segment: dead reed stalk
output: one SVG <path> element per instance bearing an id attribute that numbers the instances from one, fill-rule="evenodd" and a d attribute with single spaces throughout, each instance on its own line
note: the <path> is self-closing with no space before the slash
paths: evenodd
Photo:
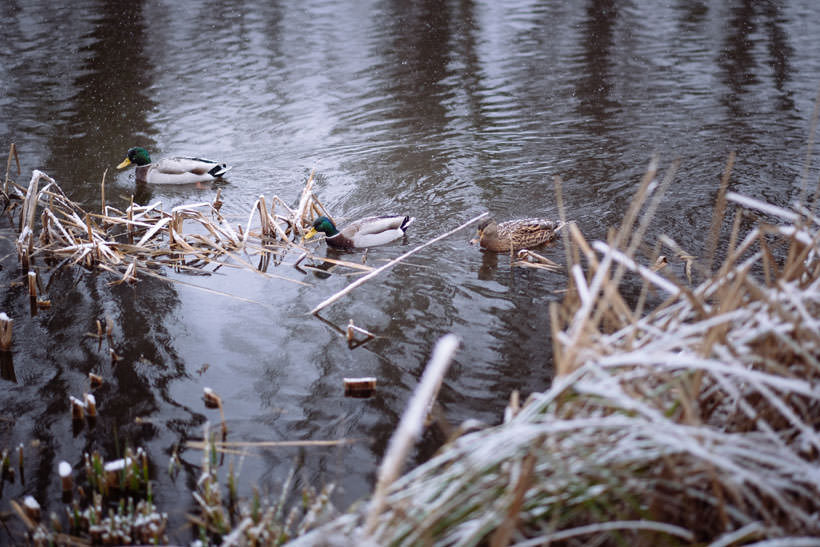
<path id="1" fill-rule="evenodd" d="M 265 259 L 261 262 L 266 268 L 272 252 L 285 253 L 292 247 L 313 258 L 321 260 L 299 246 L 300 237 L 314 212 L 326 214 L 311 190 L 313 179 L 312 173 L 301 194 L 299 208 L 291 211 L 277 195 L 272 198 L 272 207 L 269 211 L 262 195 L 251 208 L 246 225 L 233 227 L 220 213 L 221 203 L 218 194 L 212 203 L 197 203 L 177 206 L 166 212 L 159 201 L 146 206 L 131 203 L 124 212 L 106 203 L 105 173 L 101 182 L 101 213 L 87 212 L 67 197 L 55 181 L 40 171 L 35 170 L 27 187 L 23 188 L 8 179 L 8 173 L 15 148 L 11 148 L 7 167 L 7 187 L 15 204 L 19 204 L 19 236 L 17 240 L 18 255 L 24 270 L 28 270 L 31 258 L 36 255 L 59 260 L 59 265 L 69 264 L 101 269 L 120 275 L 118 282 L 135 282 L 141 275 L 153 275 L 158 266 L 170 267 L 177 271 L 202 270 L 209 266 L 219 268 L 228 265 L 249 269 L 271 277 L 302 284 L 298 279 L 265 273 L 260 266 L 250 264 L 243 256 L 259 255 Z M 278 205 L 285 209 L 286 215 L 275 214 L 274 209 Z M 41 210 L 39 227 L 37 210 Z"/>
<path id="2" fill-rule="evenodd" d="M 385 506 L 385 497 L 388 489 L 400 474 L 408 453 L 421 433 L 428 410 L 442 382 L 460 342 L 455 335 L 449 334 L 438 341 L 423 375 L 391 439 L 380 467 L 375 491 L 369 507 L 365 528 L 366 535 L 372 535 Z"/>

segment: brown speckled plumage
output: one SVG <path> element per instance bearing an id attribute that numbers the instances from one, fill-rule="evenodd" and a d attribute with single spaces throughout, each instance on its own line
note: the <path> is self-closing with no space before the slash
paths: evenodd
<path id="1" fill-rule="evenodd" d="M 482 221 L 478 226 L 478 236 L 477 240 L 484 249 L 496 252 L 506 252 L 535 247 L 556 240 L 557 232 L 562 226 L 560 222 L 537 218 L 525 218 L 498 223 L 491 219 Z"/>

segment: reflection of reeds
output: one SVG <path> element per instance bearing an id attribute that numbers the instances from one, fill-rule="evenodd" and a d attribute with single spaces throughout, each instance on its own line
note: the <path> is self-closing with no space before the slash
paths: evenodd
<path id="1" fill-rule="evenodd" d="M 73 470 L 71 464 L 65 461 L 60 461 L 58 465 L 58 473 L 60 477 L 62 493 L 64 494 L 70 493 L 73 487 Z"/>
<path id="2" fill-rule="evenodd" d="M 780 537 L 785 544 L 807 544 L 819 535 L 820 483 L 817 479 L 820 363 L 820 220 L 799 203 L 789 210 L 721 190 L 712 233 L 716 234 L 726 210 L 738 209 L 721 265 L 713 272 L 709 265 L 718 235 L 708 236 L 706 259 L 699 270 L 669 237 L 661 240 L 681 262 L 659 260 L 660 243 L 651 256 L 638 257 L 644 234 L 670 174 L 658 183 L 654 161 L 620 230 L 606 241 L 588 242 L 572 223 L 564 234 L 571 287 L 563 304 L 551 308 L 557 378 L 547 393 L 533 394 L 520 409 L 510 408 L 504 424 L 459 437 L 429 461 L 394 482 L 376 503 L 383 508 L 377 520 L 362 511 L 342 516 L 308 539 L 343 533 L 360 540 L 363 530 L 379 545 L 445 545 L 644 544 L 739 543 Z M 768 218 L 741 235 L 740 210 L 753 211 Z M 621 290 L 630 278 L 644 283 L 639 298 L 631 303 Z M 651 294 L 662 300 L 646 312 Z M 703 280 L 693 287 L 686 279 L 697 275 Z M 673 265 L 687 274 L 676 279 Z"/>

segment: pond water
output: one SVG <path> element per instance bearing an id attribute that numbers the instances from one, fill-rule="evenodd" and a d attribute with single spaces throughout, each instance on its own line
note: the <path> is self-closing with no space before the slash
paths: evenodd
<path id="1" fill-rule="evenodd" d="M 377 266 L 487 210 L 499 220 L 527 216 L 558 217 L 553 177 L 561 176 L 567 213 L 589 239 L 601 238 L 620 222 L 653 153 L 664 170 L 682 160 L 646 241 L 667 233 L 694 256 L 702 255 L 718 184 L 730 151 L 738 152 L 730 188 L 784 206 L 799 197 L 820 70 L 816 46 L 820 16 L 814 1 L 776 2 L 586 2 L 425 2 L 81 1 L 65 5 L 37 0 L 0 4 L 5 45 L 0 52 L 0 152 L 17 143 L 23 172 L 12 177 L 25 184 L 34 168 L 53 176 L 71 198 L 89 208 L 98 207 L 104 171 L 107 202 L 124 210 L 132 194 L 137 202 L 173 205 L 212 200 L 220 189 L 226 216 L 242 224 L 259 195 L 295 203 L 310 172 L 316 170 L 316 193 L 335 216 L 348 220 L 374 213 L 403 213 L 418 217 L 403 241 L 369 251 L 366 262 Z M 332 326 L 308 314 L 314 306 L 352 281 L 349 276 L 304 274 L 288 266 L 271 266 L 267 272 L 305 282 L 308 286 L 226 267 L 207 277 L 166 272 L 176 283 L 145 277 L 133 286 L 109 284 L 115 277 L 70 268 L 46 274 L 51 308 L 32 317 L 14 245 L 17 230 L 6 215 L 0 218 L 0 310 L 14 319 L 14 347 L 4 355 L 0 385 L 0 448 L 26 447 L 25 478 L 3 488 L 0 513 L 9 511 L 9 501 L 31 493 L 49 511 L 60 510 L 56 463 L 64 459 L 78 467 L 91 449 L 115 459 L 126 444 L 148 449 L 158 505 L 169 512 L 177 539 L 186 540 L 185 513 L 196 511 L 191 495 L 202 453 L 184 447 L 220 415 L 202 404 L 203 387 L 213 387 L 223 400 L 230 441 L 355 439 L 346 446 L 254 449 L 241 461 L 240 484 L 277 494 L 289 470 L 295 469 L 295 490 L 335 482 L 334 501 L 342 508 L 370 493 L 379 460 L 437 340 L 451 332 L 463 341 L 439 397 L 442 415 L 453 425 L 472 418 L 497 424 L 512 390 L 527 394 L 547 388 L 553 375 L 548 306 L 563 296 L 564 274 L 511 267 L 509 257 L 482 253 L 468 243 L 473 232 L 461 232 L 429 247 L 324 311 L 328 322 L 344 327 L 351 318 L 378 338 L 353 350 Z M 136 185 L 133 170 L 116 171 L 129 146 L 146 146 L 155 157 L 180 153 L 220 159 L 234 167 L 220 183 L 170 187 Z M 87 392 L 89 371 L 103 376 L 106 384 L 94 392 L 102 415 L 95 426 L 72 427 L 68 398 Z M 343 377 L 378 377 L 377 395 L 367 399 L 344 398 Z M 86 336 L 107 316 L 113 321 L 113 348 L 121 359 L 112 365 L 107 345 Z M 409 463 L 419 462 L 439 446 L 444 433 L 429 430 Z M 174 479 L 165 470 L 175 448 L 186 466 Z M 542 250 L 550 259 L 565 263 L 561 245 Z M 806 175 L 813 190 L 819 173 L 813 166 Z M 670 257 L 670 269 L 680 274 L 684 265 Z"/>

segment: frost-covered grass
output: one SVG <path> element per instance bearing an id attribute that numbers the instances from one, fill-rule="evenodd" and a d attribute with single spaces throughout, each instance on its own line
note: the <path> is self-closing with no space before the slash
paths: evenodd
<path id="1" fill-rule="evenodd" d="M 557 376 L 549 391 L 531 396 L 521 409 L 510 407 L 504 424 L 457 438 L 436 456 L 392 483 L 372 534 L 365 534 L 363 515 L 352 511 L 302 539 L 304 545 L 341 534 L 383 545 L 573 545 L 777 544 L 812 545 L 820 534 L 820 388 L 816 382 L 820 374 L 820 220 L 799 203 L 786 210 L 721 190 L 715 210 L 714 242 L 726 210 L 734 220 L 722 264 L 712 271 L 708 259 L 694 260 L 667 237 L 663 244 L 687 263 L 680 280 L 656 267 L 658 256 L 635 256 L 666 181 L 659 185 L 651 168 L 623 225 L 609 242 L 587 243 L 578 229 L 570 229 L 565 240 L 572 286 L 564 302 L 551 310 Z M 630 274 L 643 277 L 643 291 L 631 307 L 619 292 Z M 765 216 L 744 234 L 740 232 L 741 216 L 751 211 Z M 651 310 L 644 309 L 653 293 L 667 298 Z"/>

